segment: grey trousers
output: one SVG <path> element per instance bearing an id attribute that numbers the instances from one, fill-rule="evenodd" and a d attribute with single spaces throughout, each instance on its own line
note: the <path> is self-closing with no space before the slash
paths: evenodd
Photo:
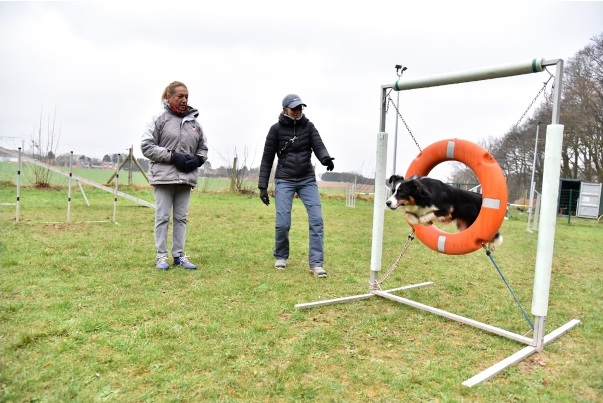
<path id="1" fill-rule="evenodd" d="M 168 184 L 170 185 L 154 185 L 154 192 L 156 208 L 155 211 L 155 229 L 154 231 L 157 256 L 167 256 L 167 239 L 171 212 L 173 211 L 172 257 L 177 257 L 184 256 L 187 220 L 191 191 L 191 187 L 187 185 Z"/>

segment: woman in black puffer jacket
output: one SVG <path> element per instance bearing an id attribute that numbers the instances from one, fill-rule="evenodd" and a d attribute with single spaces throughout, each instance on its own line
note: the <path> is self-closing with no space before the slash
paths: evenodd
<path id="1" fill-rule="evenodd" d="M 306 207 L 309 221 L 309 264 L 310 272 L 318 277 L 326 277 L 327 274 L 323 268 L 324 258 L 324 236 L 322 210 L 315 173 L 311 161 L 312 152 L 330 172 L 334 167 L 333 160 L 330 156 L 316 128 L 302 112 L 305 105 L 297 95 L 289 94 L 282 101 L 283 110 L 279 117 L 278 122 L 271 127 L 266 138 L 260 169 L 258 188 L 260 189 L 260 199 L 268 206 L 270 202 L 267 189 L 275 156 L 278 157 L 275 180 L 276 223 L 275 230 L 275 245 L 273 253 L 276 269 L 284 269 L 289 255 L 289 231 L 291 224 L 291 210 L 294 196 L 296 192 Z"/>

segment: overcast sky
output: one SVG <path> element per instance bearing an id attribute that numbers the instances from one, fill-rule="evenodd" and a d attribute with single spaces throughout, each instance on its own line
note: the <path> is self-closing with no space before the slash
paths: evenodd
<path id="1" fill-rule="evenodd" d="M 57 153 L 69 152 L 102 158 L 105 154 L 124 153 L 133 145 L 135 155 L 140 158 L 140 138 L 147 120 L 161 109 L 160 96 L 167 83 L 178 79 L 188 85 L 191 105 L 200 111 L 199 119 L 209 143 L 209 159 L 214 167 L 225 165 L 236 153 L 251 166 L 258 166 L 268 128 L 276 122 L 284 95 L 296 92 L 308 106 L 304 113 L 316 125 L 335 163 L 335 170 L 373 176 L 375 167 L 376 137 L 379 127 L 381 86 L 397 81 L 395 64 L 407 66 L 403 78 L 413 78 L 538 59 L 569 59 L 603 32 L 603 2 L 438 2 L 374 1 L 362 2 L 228 0 L 189 2 L 0 2 L 0 147 L 15 148 L 25 142 L 26 151 L 42 115 L 44 134 L 48 119 L 55 117 L 60 136 Z M 440 139 L 455 137 L 476 141 L 504 135 L 519 119 L 548 77 L 546 72 L 518 77 L 400 92 L 400 112 L 422 148 Z M 418 150 L 402 122 L 398 128 L 397 172 L 404 174 Z M 388 112 L 389 154 L 388 174 L 392 171 L 395 113 Z M 319 165 L 318 174 L 326 171 Z"/>

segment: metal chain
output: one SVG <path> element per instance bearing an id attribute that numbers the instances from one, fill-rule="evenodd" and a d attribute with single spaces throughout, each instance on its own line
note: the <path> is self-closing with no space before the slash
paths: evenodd
<path id="1" fill-rule="evenodd" d="M 406 128 L 411 137 L 421 153 L 423 151 L 422 150 L 414 135 L 413 134 L 408 125 L 400 113 L 398 109 L 388 92 L 387 96 L 388 100 L 388 102 L 386 106 L 386 113 L 388 112 L 390 102 L 394 109 L 395 109 L 398 116 L 401 120 Z"/>
<path id="2" fill-rule="evenodd" d="M 545 70 L 549 73 L 549 77 L 542 87 L 538 92 L 529 105 L 517 122 L 513 127 L 512 132 L 514 132 L 520 124 L 524 118 L 530 110 L 542 92 L 546 89 L 549 82 L 554 77 L 545 66 Z M 553 84 L 553 89 L 554 87 L 554 82 Z"/>
<path id="3" fill-rule="evenodd" d="M 380 286 L 393 272 L 395 270 L 401 259 L 409 247 L 411 242 L 415 237 L 415 232 L 414 227 L 409 235 L 407 241 L 402 250 L 400 254 L 396 260 L 383 277 L 370 285 L 371 290 L 381 290 Z"/>

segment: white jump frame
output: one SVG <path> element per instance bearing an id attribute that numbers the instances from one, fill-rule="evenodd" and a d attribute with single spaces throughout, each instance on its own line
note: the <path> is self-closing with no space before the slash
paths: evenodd
<path id="1" fill-rule="evenodd" d="M 541 59 L 534 59 L 530 61 L 414 79 L 398 79 L 395 83 L 381 86 L 380 125 L 377 137 L 375 188 L 369 293 L 359 295 L 295 305 L 298 309 L 309 308 L 369 298 L 373 296 L 377 296 L 436 314 L 527 345 L 523 349 L 463 382 L 464 386 L 471 387 L 487 380 L 514 364 L 543 349 L 548 344 L 579 324 L 580 320 L 574 319 L 546 335 L 545 330 L 545 323 L 548 307 L 556 218 L 556 203 L 558 196 L 559 169 L 562 150 L 563 126 L 559 124 L 560 105 L 564 63 L 562 59 L 545 60 Z M 553 109 L 551 123 L 547 126 L 541 208 L 539 226 L 531 313 L 535 316 L 533 338 L 524 336 L 392 294 L 396 291 L 400 291 L 432 284 L 428 282 L 382 291 L 372 286 L 378 283 L 382 257 L 383 226 L 386 196 L 385 188 L 379 184 L 386 184 L 387 148 L 388 136 L 385 130 L 387 94 L 391 89 L 398 91 L 454 84 L 542 72 L 546 66 L 556 66 L 556 85 L 554 89 Z M 383 191 L 376 191 L 381 187 Z"/>
<path id="2" fill-rule="evenodd" d="M 151 203 L 118 190 L 119 174 L 118 167 L 116 175 L 115 185 L 113 189 L 88 179 L 73 174 L 73 151 L 70 152 L 69 161 L 69 172 L 66 172 L 56 167 L 24 155 L 20 146 L 17 151 L 10 150 L 0 147 L 0 149 L 3 153 L 17 158 L 17 172 L 16 195 L 16 213 L 15 222 L 20 222 L 20 199 L 21 183 L 22 163 L 24 162 L 39 166 L 62 176 L 68 177 L 67 223 L 71 221 L 72 181 L 75 180 L 84 199 L 88 207 L 90 205 L 81 183 L 83 183 L 107 192 L 113 193 L 114 197 L 113 210 L 113 222 L 116 222 L 117 196 L 121 197 L 150 208 L 155 208 L 155 204 Z M 100 223 L 105 221 L 96 221 Z"/>

